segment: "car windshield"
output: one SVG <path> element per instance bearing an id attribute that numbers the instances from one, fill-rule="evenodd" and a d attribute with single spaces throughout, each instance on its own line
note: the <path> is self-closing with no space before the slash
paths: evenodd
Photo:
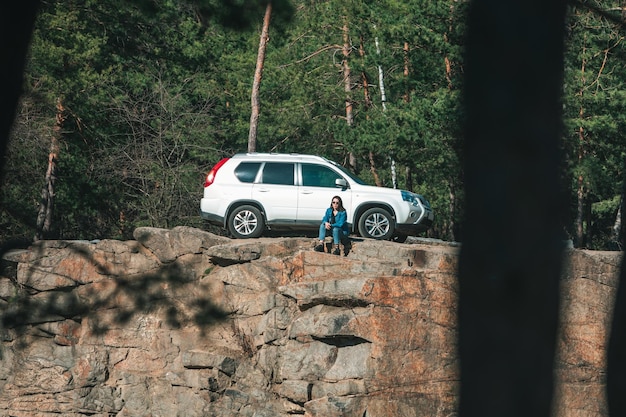
<path id="1" fill-rule="evenodd" d="M 361 185 L 368 185 L 367 183 L 345 168 L 337 163 L 332 161 L 329 162 L 332 162 L 334 166 L 341 170 L 344 174 L 351 178 L 352 180 Z"/>

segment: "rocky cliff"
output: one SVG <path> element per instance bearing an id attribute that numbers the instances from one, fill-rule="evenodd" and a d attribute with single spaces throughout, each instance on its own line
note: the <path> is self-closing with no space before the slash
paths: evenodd
<path id="1" fill-rule="evenodd" d="M 0 377 L 0 416 L 206 416 L 429 417 L 454 417 L 458 398 L 458 359 L 455 347 L 457 286 L 455 275 L 459 247 L 425 242 L 402 244 L 355 239 L 348 257 L 313 252 L 311 238 L 266 238 L 255 240 L 232 240 L 183 226 L 172 230 L 137 228 L 133 241 L 66 242 L 45 240 L 30 248 L 5 254 L 0 279 L 0 304 L 3 320 Z M 568 250 L 563 278 L 562 322 L 556 372 L 558 380 L 555 417 L 607 416 L 604 394 L 604 350 L 621 254 Z"/>

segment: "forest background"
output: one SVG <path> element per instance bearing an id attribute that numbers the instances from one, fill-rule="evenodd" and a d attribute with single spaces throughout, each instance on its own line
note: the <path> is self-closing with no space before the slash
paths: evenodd
<path id="1" fill-rule="evenodd" d="M 0 190 L 0 242 L 38 238 L 89 239 L 115 238 L 128 239 L 137 226 L 171 227 L 182 225 L 205 227 L 198 214 L 203 178 L 213 164 L 223 157 L 250 149 L 251 97 L 267 5 L 259 2 L 177 1 L 71 0 L 42 2 L 33 37 L 25 78 L 24 92 L 14 124 Z M 436 213 L 435 225 L 424 236 L 462 242 L 463 184 L 462 90 L 464 37 L 468 8 L 467 0 L 341 1 L 273 1 L 259 94 L 255 150 L 261 152 L 296 152 L 318 154 L 342 163 L 370 184 L 407 189 L 425 195 Z M 617 22 L 624 21 L 623 0 L 598 2 L 592 11 L 585 2 L 569 5 L 563 91 L 563 184 L 569 201 L 567 218 L 563 219 L 564 239 L 572 239 L 578 248 L 617 249 L 626 140 L 626 55 L 623 30 Z"/>

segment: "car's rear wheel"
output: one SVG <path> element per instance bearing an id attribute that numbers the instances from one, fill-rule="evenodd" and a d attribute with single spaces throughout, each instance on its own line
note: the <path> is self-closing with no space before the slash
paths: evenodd
<path id="1" fill-rule="evenodd" d="M 260 210 L 253 206 L 247 205 L 243 205 L 234 209 L 229 216 L 227 225 L 230 233 L 236 238 L 256 238 L 262 235 L 264 227 L 264 220 Z"/>
<path id="2" fill-rule="evenodd" d="M 359 219 L 358 227 L 360 235 L 367 238 L 371 238 L 379 240 L 388 240 L 393 236 L 395 228 L 393 218 L 387 210 L 380 208 L 370 208 Z"/>

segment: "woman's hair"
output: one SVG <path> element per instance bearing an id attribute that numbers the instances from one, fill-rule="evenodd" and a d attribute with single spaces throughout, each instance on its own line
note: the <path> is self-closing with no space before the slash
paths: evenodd
<path id="1" fill-rule="evenodd" d="M 332 197 L 330 207 L 330 208 L 334 207 L 332 205 L 332 201 L 335 200 L 339 201 L 339 204 L 337 208 L 338 211 L 345 211 L 345 207 L 344 209 L 343 204 L 341 197 L 337 196 L 333 196 L 335 197 Z"/>

